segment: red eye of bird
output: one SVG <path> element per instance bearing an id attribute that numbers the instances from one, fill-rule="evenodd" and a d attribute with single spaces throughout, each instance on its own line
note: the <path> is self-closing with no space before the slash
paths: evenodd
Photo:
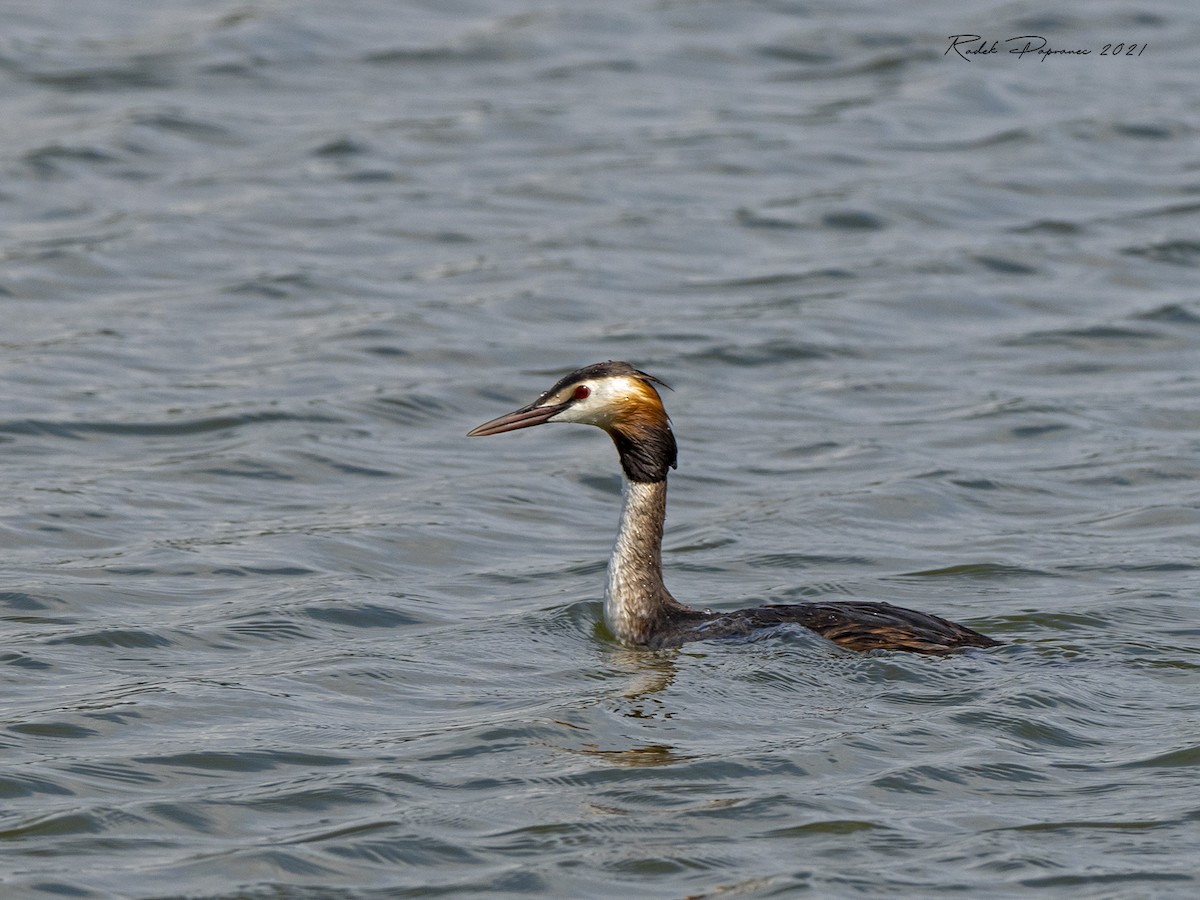
<path id="1" fill-rule="evenodd" d="M 590 395 L 591 391 L 589 387 L 585 385 L 578 385 L 573 392 L 573 399 L 578 400 L 586 399 Z"/>

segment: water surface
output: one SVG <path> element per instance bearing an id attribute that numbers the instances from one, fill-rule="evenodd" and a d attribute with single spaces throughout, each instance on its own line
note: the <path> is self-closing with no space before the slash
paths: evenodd
<path id="1" fill-rule="evenodd" d="M 287 2 L 139 4 L 102 0 L 10 11 L 0 43 L 1 172 L 0 489 L 4 894 L 34 897 L 756 896 L 1189 897 L 1197 893 L 1200 453 L 1195 16 L 1187 5 L 988 6 L 746 3 Z M 663 378 L 680 445 L 664 558 L 675 595 L 708 608 L 826 598 L 882 599 L 946 615 L 1005 640 L 1005 647 L 946 659 L 846 653 L 802 632 L 652 654 L 615 647 L 598 623 L 605 560 L 619 508 L 620 477 L 609 441 L 590 429 L 548 428 L 468 442 L 467 429 L 534 397 L 567 370 L 605 358 L 627 359 Z M 1034 34 L 1096 54 L 1067 58 L 946 57 L 949 33 Z M 1097 55 L 1116 40 L 1149 45 L 1134 59 Z"/>

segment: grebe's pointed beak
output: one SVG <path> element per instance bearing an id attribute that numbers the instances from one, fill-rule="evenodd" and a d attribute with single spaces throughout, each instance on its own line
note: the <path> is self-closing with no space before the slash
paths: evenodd
<path id="1" fill-rule="evenodd" d="M 567 407 L 566 403 L 551 404 L 539 406 L 535 403 L 490 420 L 468 432 L 466 436 L 487 436 L 543 424 Z"/>

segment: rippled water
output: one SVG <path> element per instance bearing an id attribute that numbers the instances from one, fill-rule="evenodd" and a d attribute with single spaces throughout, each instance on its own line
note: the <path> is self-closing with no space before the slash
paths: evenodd
<path id="1" fill-rule="evenodd" d="M 1042 6 L 804 3 L 230 2 L 151 4 L 99 0 L 9 8 L 0 42 L 0 308 L 0 522 L 4 681 L 0 883 L 5 896 L 371 897 L 419 895 L 740 896 L 1194 897 L 1200 832 L 1200 558 L 1200 325 L 1195 14 L 1183 2 Z M 621 491 L 611 445 L 589 429 L 548 428 L 468 442 L 465 430 L 536 395 L 565 371 L 604 358 L 626 358 L 675 385 L 666 398 L 681 444 L 665 550 L 669 585 L 680 598 L 715 608 L 817 597 L 882 599 L 943 614 L 1004 639 L 1005 647 L 948 659 L 846 653 L 804 633 L 651 654 L 617 648 L 599 626 L 603 571 Z M 1049 59 L 945 56 L 948 34 L 1037 35 L 1093 55 Z M 1098 55 L 1114 41 L 1146 43 L 1137 58 Z"/>

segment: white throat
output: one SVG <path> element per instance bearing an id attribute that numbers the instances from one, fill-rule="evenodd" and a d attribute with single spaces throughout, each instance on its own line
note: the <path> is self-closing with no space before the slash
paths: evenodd
<path id="1" fill-rule="evenodd" d="M 606 623 L 615 637 L 623 643 L 644 643 L 665 608 L 678 606 L 663 585 L 661 570 L 661 546 L 665 516 L 666 482 L 625 482 L 624 499 L 619 529 L 609 564 L 604 613 Z"/>

